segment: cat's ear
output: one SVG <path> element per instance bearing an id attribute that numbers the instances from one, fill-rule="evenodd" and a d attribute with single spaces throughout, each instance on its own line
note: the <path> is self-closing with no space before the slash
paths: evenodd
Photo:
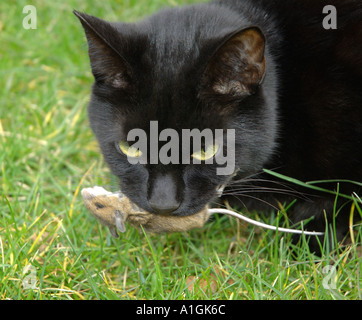
<path id="1" fill-rule="evenodd" d="M 115 88 L 126 89 L 131 85 L 131 69 L 128 63 L 117 49 L 117 41 L 120 42 L 120 36 L 116 29 L 109 23 L 103 20 L 74 10 L 73 12 L 79 19 L 84 29 L 88 43 L 88 49 L 92 71 L 94 76 L 97 81 L 104 82 Z"/>
<path id="2" fill-rule="evenodd" d="M 265 38 L 259 28 L 255 27 L 251 27 L 238 31 L 227 38 L 218 48 L 209 61 L 204 72 L 202 81 L 203 89 L 212 94 L 242 97 L 253 94 L 263 80 L 265 72 L 265 58 L 264 54 L 265 46 Z"/>

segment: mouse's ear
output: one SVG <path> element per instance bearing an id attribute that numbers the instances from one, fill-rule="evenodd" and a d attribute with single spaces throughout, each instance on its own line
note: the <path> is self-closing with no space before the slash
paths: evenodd
<path id="1" fill-rule="evenodd" d="M 259 28 L 255 27 L 250 27 L 239 31 L 228 36 L 216 50 L 209 61 L 204 72 L 202 80 L 202 87 L 205 93 L 221 95 L 227 95 L 239 97 L 246 96 L 254 93 L 263 80 L 265 72 L 265 58 L 264 54 L 265 46 L 265 39 L 263 34 Z"/>
<path id="2" fill-rule="evenodd" d="M 122 89 L 127 89 L 131 84 L 131 80 L 132 70 L 129 64 L 123 56 L 119 47 L 125 41 L 122 41 L 120 32 L 117 30 L 108 22 L 93 16 L 88 15 L 74 10 L 73 12 L 79 19 L 85 32 L 88 43 L 88 50 L 92 71 L 96 81 L 104 82 L 112 87 Z"/>

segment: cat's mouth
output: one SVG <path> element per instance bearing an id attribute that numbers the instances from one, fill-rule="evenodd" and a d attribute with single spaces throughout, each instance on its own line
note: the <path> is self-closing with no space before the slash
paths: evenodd
<path id="1" fill-rule="evenodd" d="M 213 201 L 213 198 L 215 201 L 215 195 L 218 199 L 219 198 L 223 195 L 223 192 L 228 183 L 226 181 L 226 183 L 218 185 L 215 190 L 214 196 L 209 199 L 209 201 L 205 201 L 207 200 L 205 199 L 199 203 L 199 206 L 190 208 L 186 208 L 181 205 L 179 209 L 170 214 L 172 216 L 184 217 L 189 216 L 193 216 L 198 213 L 202 210 L 209 207 Z M 158 213 L 151 213 L 157 215 L 161 215 Z M 202 206 L 201 207 L 203 201 L 204 205 Z M 167 216 L 169 215 L 164 215 Z"/>

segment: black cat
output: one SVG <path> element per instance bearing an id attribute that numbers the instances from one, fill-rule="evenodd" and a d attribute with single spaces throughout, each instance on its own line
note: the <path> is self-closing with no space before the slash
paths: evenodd
<path id="1" fill-rule="evenodd" d="M 261 170 L 267 168 L 303 181 L 334 179 L 362 181 L 362 2 L 351 0 L 326 1 L 316 0 L 226 0 L 190 6 L 165 9 L 138 23 L 112 23 L 75 11 L 84 28 L 89 46 L 89 55 L 95 81 L 89 106 L 90 123 L 104 156 L 112 171 L 119 178 L 122 192 L 142 208 L 156 214 L 191 215 L 215 199 L 219 191 L 226 185 L 224 195 L 251 209 L 265 209 L 263 203 L 274 206 L 299 198 L 288 212 L 293 223 L 313 217 L 306 228 L 324 232 L 327 221 L 335 226 L 337 240 L 341 241 L 348 231 L 349 209 L 341 203 L 342 208 L 333 219 L 335 197 L 287 186 Z M 150 121 L 157 121 L 159 131 L 170 127 L 181 134 L 182 129 L 235 129 L 235 170 L 229 175 L 216 175 L 218 164 L 161 164 L 130 164 L 126 155 L 140 156 L 142 152 L 133 149 L 126 136 L 131 129 L 138 128 L 150 135 Z M 337 29 L 325 29 L 323 24 L 325 5 L 334 5 L 337 12 Z M 340 192 L 348 194 L 358 191 L 355 184 L 340 184 Z M 311 239 L 312 250 L 317 250 L 317 239 Z M 201 154 L 205 157 L 207 145 L 203 144 Z M 150 161 L 150 149 L 143 155 Z M 336 183 L 322 187 L 334 189 Z M 214 157 L 215 147 L 208 157 Z M 159 147 L 164 146 L 166 141 L 160 142 Z"/>

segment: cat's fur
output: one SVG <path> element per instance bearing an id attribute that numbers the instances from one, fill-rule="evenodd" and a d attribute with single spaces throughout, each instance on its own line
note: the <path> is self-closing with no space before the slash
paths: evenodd
<path id="1" fill-rule="evenodd" d="M 362 181 L 362 2 L 352 0 L 325 1 L 317 0 L 226 0 L 204 4 L 166 9 L 138 23 L 110 23 L 76 11 L 86 33 L 92 70 L 95 77 L 89 109 L 90 124 L 98 140 L 105 159 L 113 172 L 120 180 L 121 190 L 140 207 L 156 214 L 164 208 L 174 208 L 171 214 L 180 216 L 194 214 L 214 199 L 220 186 L 229 183 L 224 193 L 250 209 L 265 202 L 249 201 L 252 196 L 274 205 L 290 201 L 297 195 L 274 178 L 261 172 L 264 167 L 304 181 L 334 179 L 346 179 Z M 150 120 L 157 120 L 160 129 L 171 128 L 178 130 L 185 128 L 236 129 L 236 177 L 215 175 L 216 165 L 131 165 L 114 145 L 120 140 L 124 140 L 129 130 L 138 127 L 148 132 Z M 289 211 L 292 222 L 314 217 L 307 228 L 324 232 L 326 218 L 331 224 L 335 196 L 315 194 L 299 198 Z M 333 4 L 337 10 L 337 29 L 325 30 L 322 25 L 324 5 Z M 348 230 L 348 209 L 346 205 L 336 218 L 337 239 L 341 240 Z M 349 194 L 357 189 L 353 184 L 341 184 L 340 191 Z M 293 186 L 294 191 L 311 193 Z M 334 189 L 336 184 L 322 186 Z"/>

